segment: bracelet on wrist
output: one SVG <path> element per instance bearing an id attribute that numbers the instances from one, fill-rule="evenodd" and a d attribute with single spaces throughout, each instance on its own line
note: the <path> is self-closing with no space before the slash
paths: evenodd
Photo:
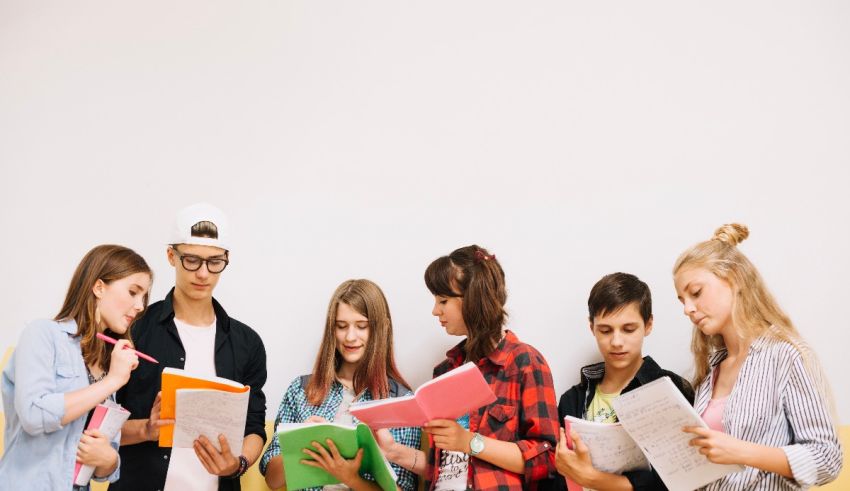
<path id="1" fill-rule="evenodd" d="M 232 474 L 224 477 L 228 479 L 234 479 L 232 480 L 238 479 L 247 472 L 249 466 L 247 459 L 244 455 L 239 455 L 238 458 L 239 462 L 239 466 L 236 471 Z"/>

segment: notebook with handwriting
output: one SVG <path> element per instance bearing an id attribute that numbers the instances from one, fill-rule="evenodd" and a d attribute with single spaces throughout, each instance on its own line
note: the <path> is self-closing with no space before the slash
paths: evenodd
<path id="1" fill-rule="evenodd" d="M 160 419 L 175 419 L 177 415 L 177 389 L 205 389 L 241 395 L 250 391 L 249 387 L 234 381 L 219 377 L 207 377 L 194 374 L 178 368 L 168 367 L 162 371 L 161 400 Z M 187 400 L 191 399 L 192 408 L 215 408 L 220 412 L 223 408 L 215 404 L 221 398 L 209 392 L 206 397 L 202 391 L 186 391 Z M 175 424 L 160 428 L 159 447 L 172 447 L 174 443 Z M 247 412 L 248 396 L 242 396 L 235 399 L 244 399 L 244 403 L 238 401 L 228 407 L 241 403 L 245 408 L 242 417 L 242 425 L 237 432 L 244 432 L 244 423 Z M 231 421 L 238 417 L 239 410 L 233 409 L 228 414 L 227 421 Z M 185 417 L 183 423 L 189 424 L 194 429 L 201 425 L 196 421 L 190 421 Z M 217 435 L 206 435 L 217 449 L 218 447 Z M 206 410 L 208 417 L 215 419 L 221 419 L 221 415 Z M 194 415 L 199 411 L 190 411 Z"/>
<path id="2" fill-rule="evenodd" d="M 681 430 L 686 426 L 708 427 L 668 376 L 663 377 L 620 396 L 612 401 L 617 416 L 623 427 L 637 444 L 667 487 L 672 491 L 698 489 L 728 474 L 744 470 L 740 465 L 723 465 L 712 463 L 693 446 L 688 443 L 694 436 Z"/>

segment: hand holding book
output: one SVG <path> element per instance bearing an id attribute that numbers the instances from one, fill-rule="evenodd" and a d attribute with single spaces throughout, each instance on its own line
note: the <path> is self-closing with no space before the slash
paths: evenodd
<path id="1" fill-rule="evenodd" d="M 113 465 L 108 461 L 113 457 L 117 459 L 117 454 L 110 444 L 111 439 L 117 435 L 123 424 L 128 418 L 130 413 L 117 404 L 108 400 L 95 408 L 90 421 L 80 441 L 78 449 L 78 461 L 75 465 L 74 474 L 74 483 L 81 486 L 88 485 L 96 467 L 107 467 Z"/>
<path id="2" fill-rule="evenodd" d="M 325 444 L 327 448 L 318 442 L 312 442 L 313 449 L 309 448 L 303 449 L 304 453 L 310 456 L 313 460 L 307 459 L 302 459 L 300 463 L 323 470 L 345 485 L 352 489 L 356 489 L 363 486 L 357 486 L 362 480 L 359 474 L 363 459 L 364 452 L 364 448 L 359 448 L 353 459 L 347 459 L 342 456 L 334 443 L 332 439 L 326 439 Z"/>
<path id="3" fill-rule="evenodd" d="M 360 482 L 360 472 L 365 472 L 374 477 L 378 485 L 386 491 L 395 490 L 397 477 L 380 450 L 372 432 L 364 423 L 355 427 L 330 423 L 279 424 L 276 432 L 282 457 L 287 488 L 293 490 L 342 482 L 347 484 Z M 356 469 L 357 477 L 352 474 Z"/>
<path id="4" fill-rule="evenodd" d="M 556 450 L 555 463 L 558 473 L 565 477 L 568 491 L 583 491 L 584 487 L 568 476 L 574 476 L 583 482 L 582 478 L 577 476 L 583 476 L 595 471 L 591 462 L 589 450 L 580 439 L 577 433 L 571 429 L 569 421 L 565 419 L 565 428 L 560 428 L 560 437 Z"/>

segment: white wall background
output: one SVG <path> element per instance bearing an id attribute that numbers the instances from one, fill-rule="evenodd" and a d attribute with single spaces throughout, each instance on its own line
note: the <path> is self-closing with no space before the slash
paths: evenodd
<path id="1" fill-rule="evenodd" d="M 843 424 L 850 422 L 847 295 L 850 210 L 850 3 L 842 1 L 600 2 L 389 1 L 125 2 L 0 0 L 0 347 L 13 344 L 26 321 L 56 314 L 75 265 L 86 251 L 98 243 L 123 243 L 142 253 L 157 271 L 153 297 L 159 300 L 174 283 L 163 246 L 175 211 L 200 199 L 219 204 L 238 228 L 233 260 L 215 293 L 231 314 L 258 330 L 270 354 L 267 390 L 271 418 L 290 379 L 312 367 L 328 298 L 338 283 L 350 277 L 370 277 L 385 289 L 395 321 L 397 355 L 403 373 L 418 386 L 454 342 L 430 315 L 431 300 L 421 275 L 432 259 L 475 241 L 496 253 L 508 275 L 510 327 L 549 358 L 559 394 L 577 381 L 577 368 L 598 358 L 585 322 L 587 291 L 601 275 L 618 270 L 633 272 L 651 284 L 655 299 L 656 328 L 644 349 L 664 365 L 684 373 L 690 369 L 690 326 L 676 301 L 669 269 L 685 247 L 709 237 L 715 227 L 733 220 L 749 225 L 753 236 L 742 245 L 829 370 Z"/>

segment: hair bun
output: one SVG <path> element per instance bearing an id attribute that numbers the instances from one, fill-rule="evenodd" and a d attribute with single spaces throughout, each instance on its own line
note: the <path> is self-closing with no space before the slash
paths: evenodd
<path id="1" fill-rule="evenodd" d="M 749 229 L 744 225 L 736 223 L 726 224 L 716 229 L 712 238 L 713 239 L 718 240 L 734 247 L 744 240 L 749 236 Z"/>

